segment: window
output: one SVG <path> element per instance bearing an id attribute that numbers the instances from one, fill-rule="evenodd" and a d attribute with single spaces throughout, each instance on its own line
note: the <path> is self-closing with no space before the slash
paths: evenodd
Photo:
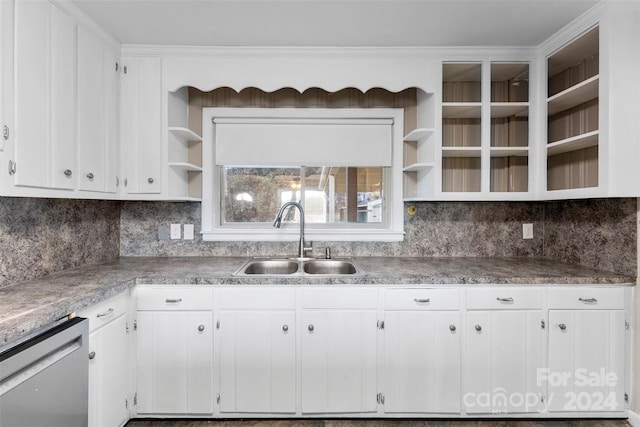
<path id="1" fill-rule="evenodd" d="M 402 240 L 403 233 L 401 187 L 401 163 L 403 110 L 399 109 L 252 109 L 204 108 L 204 123 L 211 123 L 211 129 L 204 129 L 203 239 L 208 240 L 297 240 L 300 213 L 293 208 L 287 213 L 281 231 L 271 227 L 274 217 L 281 205 L 289 201 L 300 202 L 304 208 L 307 240 L 357 240 L 392 241 Z"/>

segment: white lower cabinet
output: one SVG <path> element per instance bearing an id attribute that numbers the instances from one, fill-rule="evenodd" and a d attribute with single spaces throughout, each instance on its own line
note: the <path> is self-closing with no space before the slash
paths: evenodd
<path id="1" fill-rule="evenodd" d="M 375 413 L 377 409 L 377 309 L 378 305 L 377 288 L 362 289 L 348 288 L 344 289 L 302 289 L 301 332 L 301 414 L 358 414 Z"/>
<path id="2" fill-rule="evenodd" d="M 210 415 L 213 411 L 213 330 L 212 309 L 213 301 L 211 288 L 203 287 L 196 289 L 185 286 L 174 287 L 142 287 L 137 290 L 137 390 L 137 414 Z"/>
<path id="3" fill-rule="evenodd" d="M 587 417 L 591 416 L 622 417 L 626 416 L 627 370 L 630 337 L 627 324 L 631 288 L 511 286 L 409 288 L 365 286 L 172 286 L 138 285 L 137 290 L 137 373 L 136 378 L 137 416 L 180 417 L 320 417 L 324 416 L 383 417 Z M 109 338 L 111 329 L 103 327 L 103 335 Z"/>
<path id="4" fill-rule="evenodd" d="M 625 411 L 625 349 L 626 321 L 623 289 L 584 289 L 582 290 L 550 290 L 549 333 L 549 366 L 544 376 L 548 384 L 549 394 L 549 412 L 608 412 Z"/>
<path id="5" fill-rule="evenodd" d="M 240 289 L 221 289 L 220 294 L 220 306 L 219 319 L 216 323 L 217 343 L 219 354 L 219 405 L 221 413 L 296 414 L 296 323 L 295 288 L 272 288 Z"/>
<path id="6" fill-rule="evenodd" d="M 384 361 L 382 373 L 382 388 L 384 396 L 384 412 L 389 413 L 423 413 L 456 414 L 460 411 L 461 360 L 461 315 L 458 289 L 437 290 L 433 289 L 389 290 L 385 291 L 384 332 Z"/>
<path id="7" fill-rule="evenodd" d="M 89 414 L 88 427 L 118 427 L 125 424 L 129 418 L 128 385 L 128 350 L 129 344 L 127 332 L 127 292 L 119 295 L 80 312 L 78 316 L 88 318 L 90 323 L 89 348 Z"/>
<path id="8" fill-rule="evenodd" d="M 543 301 L 541 289 L 487 289 L 468 290 L 465 335 L 464 375 L 466 380 L 462 399 L 465 412 L 469 414 L 519 414 L 534 413 L 543 409 L 543 390 L 537 376 L 539 371 L 543 366 L 543 345 L 545 333 L 545 317 L 542 307 Z"/>

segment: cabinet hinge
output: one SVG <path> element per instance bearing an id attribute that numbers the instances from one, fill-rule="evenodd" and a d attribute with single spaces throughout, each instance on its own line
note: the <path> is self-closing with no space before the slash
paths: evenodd
<path id="1" fill-rule="evenodd" d="M 138 401 L 137 392 L 135 392 L 133 401 L 134 405 L 137 405 Z"/>
<path id="2" fill-rule="evenodd" d="M 10 135 L 9 131 L 9 127 L 6 125 L 4 125 L 3 128 L 3 136 L 4 140 L 8 140 Z"/>
<path id="3" fill-rule="evenodd" d="M 383 393 L 378 393 L 377 396 L 377 403 L 380 404 L 384 404 L 385 400 L 385 397 Z"/>
<path id="4" fill-rule="evenodd" d="M 218 394 L 220 393 L 216 394 L 216 403 L 219 404 L 220 404 L 220 394 Z"/>
<path id="5" fill-rule="evenodd" d="M 384 330 L 384 324 L 385 326 L 384 320 L 378 320 L 377 323 L 377 328 L 382 330 L 383 328 Z"/>
<path id="6" fill-rule="evenodd" d="M 630 323 L 628 319 L 625 319 L 625 329 L 629 330 L 630 326 Z"/>
<path id="7" fill-rule="evenodd" d="M 545 329 L 546 326 L 544 318 L 542 321 L 541 319 L 541 328 L 544 329 Z"/>
<path id="8" fill-rule="evenodd" d="M 9 165 L 8 169 L 9 175 L 13 175 L 16 173 L 16 169 L 17 165 L 16 164 L 13 160 L 9 160 Z"/>
<path id="9" fill-rule="evenodd" d="M 627 403 L 629 403 L 629 397 L 628 393 L 624 393 L 624 401 Z"/>

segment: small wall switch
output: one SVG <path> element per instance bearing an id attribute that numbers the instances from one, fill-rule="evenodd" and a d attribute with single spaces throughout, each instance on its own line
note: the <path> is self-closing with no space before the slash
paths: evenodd
<path id="1" fill-rule="evenodd" d="M 184 226 L 183 235 L 183 239 L 186 240 L 194 240 L 194 224 L 185 224 Z"/>
<path id="2" fill-rule="evenodd" d="M 169 227 L 165 226 L 159 226 L 158 229 L 158 240 L 169 240 L 170 236 L 170 234 Z"/>
<path id="3" fill-rule="evenodd" d="M 526 223 L 528 224 L 523 224 L 523 239 L 533 239 L 533 224 L 531 223 Z"/>
<path id="4" fill-rule="evenodd" d="M 171 239 L 173 240 L 177 239 L 181 239 L 181 224 L 171 224 Z"/>

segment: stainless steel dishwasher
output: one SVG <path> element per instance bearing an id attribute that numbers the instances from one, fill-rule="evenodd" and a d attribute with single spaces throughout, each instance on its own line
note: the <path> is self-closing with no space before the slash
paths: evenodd
<path id="1" fill-rule="evenodd" d="M 0 347 L 0 427 L 86 427 L 88 423 L 88 320 L 78 317 L 59 321 L 16 342 Z"/>

